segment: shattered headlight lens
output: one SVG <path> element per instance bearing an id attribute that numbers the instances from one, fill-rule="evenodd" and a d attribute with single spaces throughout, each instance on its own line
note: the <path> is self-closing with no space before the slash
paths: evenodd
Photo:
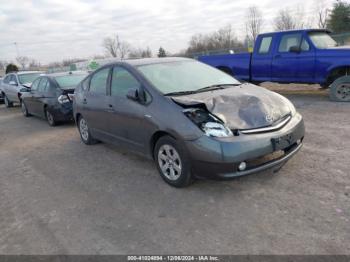
<path id="1" fill-rule="evenodd" d="M 188 108 L 183 111 L 186 116 L 204 132 L 207 136 L 212 137 L 229 137 L 233 136 L 233 134 L 231 130 L 227 127 L 224 124 L 220 119 L 206 110 L 202 108 Z"/>
<path id="2" fill-rule="evenodd" d="M 229 137 L 233 136 L 233 134 L 231 130 L 224 125 L 220 123 L 214 122 L 208 122 L 202 125 L 202 129 L 207 136 L 214 137 Z"/>

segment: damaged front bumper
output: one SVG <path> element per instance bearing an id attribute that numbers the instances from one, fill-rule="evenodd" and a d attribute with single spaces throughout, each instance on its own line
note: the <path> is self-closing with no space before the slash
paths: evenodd
<path id="1" fill-rule="evenodd" d="M 269 169 L 277 170 L 282 166 L 301 149 L 305 131 L 303 119 L 301 115 L 296 113 L 286 125 L 280 129 L 275 131 L 256 134 L 247 134 L 239 133 L 239 135 L 228 138 L 212 138 L 204 135 L 198 139 L 193 141 L 186 141 L 185 144 L 190 154 L 194 171 L 194 175 L 198 177 L 204 177 L 216 179 L 227 179 L 247 175 Z M 246 166 L 243 170 L 238 167 L 243 161 Z"/>

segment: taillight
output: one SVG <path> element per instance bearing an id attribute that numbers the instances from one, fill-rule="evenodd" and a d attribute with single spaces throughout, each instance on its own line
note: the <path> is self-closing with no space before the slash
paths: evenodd
<path id="1" fill-rule="evenodd" d="M 58 97 L 58 101 L 60 104 L 69 103 L 70 101 L 69 97 L 66 95 L 61 95 Z"/>

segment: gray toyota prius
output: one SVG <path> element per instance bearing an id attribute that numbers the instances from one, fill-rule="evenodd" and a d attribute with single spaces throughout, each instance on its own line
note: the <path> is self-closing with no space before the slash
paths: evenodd
<path id="1" fill-rule="evenodd" d="M 289 100 L 278 94 L 248 83 L 241 83 L 231 76 L 207 65 L 191 59 L 179 58 L 160 58 L 153 59 L 127 60 L 106 65 L 93 72 L 82 81 L 76 89 L 73 104 L 74 116 L 83 142 L 89 145 L 100 141 L 112 143 L 140 153 L 154 160 L 161 176 L 169 184 L 176 187 L 188 186 L 194 179 L 199 177 L 227 179 L 246 175 L 269 169 L 276 171 L 301 149 L 304 136 L 304 125 L 302 117 Z"/>

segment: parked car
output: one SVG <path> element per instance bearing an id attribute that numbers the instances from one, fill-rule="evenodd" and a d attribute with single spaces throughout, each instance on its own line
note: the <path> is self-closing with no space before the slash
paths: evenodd
<path id="1" fill-rule="evenodd" d="M 82 72 L 70 72 L 49 74 L 37 78 L 33 83 L 29 92 L 23 94 L 21 106 L 23 115 L 27 117 L 33 115 L 46 119 L 50 126 L 55 126 L 57 123 L 66 121 L 73 120 L 72 101 L 75 87 L 87 76 L 87 72 Z"/>
<path id="2" fill-rule="evenodd" d="M 350 84 L 346 78 L 336 84 L 331 86 L 333 82 L 342 77 L 350 74 L 350 46 L 337 46 L 336 42 L 331 36 L 329 31 L 323 29 L 311 30 L 298 30 L 270 33 L 262 34 L 258 36 L 255 44 L 253 53 L 232 54 L 201 56 L 199 60 L 224 71 L 238 79 L 256 83 L 267 81 L 285 83 L 315 83 L 320 85 L 325 88 L 331 87 L 330 94 L 331 99 L 335 101 L 350 101 Z"/>
<path id="3" fill-rule="evenodd" d="M 3 79 L 4 78 L 0 77 L 0 101 L 3 102 L 3 98 L 1 90 L 2 90 L 1 87 Z"/>
<path id="4" fill-rule="evenodd" d="M 295 109 L 292 103 L 281 95 L 251 84 L 243 84 L 219 70 L 191 59 L 179 58 L 162 58 L 133 60 L 108 64 L 93 72 L 78 85 L 73 103 L 74 115 L 82 141 L 89 145 L 101 141 L 108 142 L 134 150 L 154 159 L 161 176 L 169 184 L 176 187 L 188 186 L 194 177 L 205 177 L 226 179 L 250 174 L 270 168 L 277 169 L 300 150 L 304 136 L 304 125 L 302 117 Z"/>
<path id="5" fill-rule="evenodd" d="M 1 85 L 1 91 L 6 107 L 12 107 L 14 103 L 21 103 L 21 97 L 24 92 L 28 92 L 32 82 L 44 72 L 34 71 L 24 71 L 22 72 L 14 72 L 10 73 L 5 76 Z"/>

